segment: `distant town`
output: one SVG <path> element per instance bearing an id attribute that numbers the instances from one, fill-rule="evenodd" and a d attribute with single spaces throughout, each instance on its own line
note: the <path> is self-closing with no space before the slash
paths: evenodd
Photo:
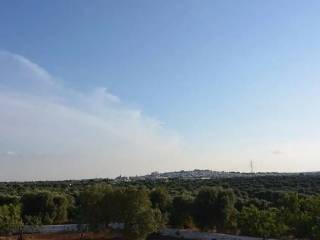
<path id="1" fill-rule="evenodd" d="M 222 171 L 215 171 L 206 169 L 206 170 L 195 169 L 193 170 L 182 170 L 178 171 L 168 172 L 161 173 L 156 171 L 151 173 L 147 175 L 137 176 L 129 176 L 131 177 L 123 176 L 119 176 L 114 179 L 117 181 L 125 181 L 148 180 L 156 180 L 175 179 L 180 178 L 178 179 L 183 179 L 187 180 L 188 179 L 192 180 L 197 179 L 207 179 L 222 178 L 245 177 L 268 176 L 279 176 L 302 175 L 316 175 L 320 174 L 320 172 L 262 172 L 238 172 L 230 171 L 232 172 Z"/>

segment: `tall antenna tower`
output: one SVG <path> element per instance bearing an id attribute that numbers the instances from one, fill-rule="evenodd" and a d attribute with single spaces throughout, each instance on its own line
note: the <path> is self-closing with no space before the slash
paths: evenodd
<path id="1" fill-rule="evenodd" d="M 252 160 L 250 162 L 250 167 L 252 175 L 254 172 L 254 164 Z"/>

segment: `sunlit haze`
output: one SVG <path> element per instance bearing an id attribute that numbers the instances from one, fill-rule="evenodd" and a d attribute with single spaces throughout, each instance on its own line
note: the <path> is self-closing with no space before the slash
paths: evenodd
<path id="1" fill-rule="evenodd" d="M 250 171 L 250 161 L 254 163 L 254 171 L 300 172 L 320 170 L 320 66 L 319 1 L 272 0 L 268 1 L 187 1 L 66 1 L 62 0 L 48 1 L 13 1 L 0 2 L 0 180 L 40 180 L 92 178 L 141 175 L 156 171 L 162 172 L 186 169 L 208 169 L 222 171 Z"/>

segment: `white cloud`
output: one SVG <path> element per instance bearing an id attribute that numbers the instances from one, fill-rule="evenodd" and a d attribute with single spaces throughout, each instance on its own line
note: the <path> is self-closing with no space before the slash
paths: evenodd
<path id="1" fill-rule="evenodd" d="M 190 137 L 187 149 L 185 141 L 158 120 L 148 116 L 139 109 L 130 107 L 114 94 L 110 93 L 106 87 L 98 87 L 87 92 L 79 92 L 65 86 L 62 81 L 56 79 L 40 66 L 21 56 L 5 52 L 0 52 L 0 161 L 1 167 L 0 180 L 64 179 L 69 178 L 114 177 L 120 174 L 125 175 L 144 174 L 155 170 L 164 171 L 183 169 L 206 168 L 217 170 L 244 171 L 250 171 L 249 159 L 254 159 L 255 167 L 258 171 L 310 171 L 319 169 L 319 134 L 314 126 L 308 135 L 303 126 L 301 137 L 293 137 L 286 139 L 279 138 L 277 134 L 270 137 L 268 127 L 255 125 L 254 127 L 262 130 L 258 135 L 250 135 L 250 131 L 244 131 L 238 134 L 225 134 L 204 138 Z"/>
<path id="2" fill-rule="evenodd" d="M 96 99 L 97 97 L 99 101 L 102 102 L 108 101 L 116 103 L 120 102 L 120 101 L 119 97 L 116 96 L 112 94 L 107 91 L 107 88 L 103 87 L 102 87 L 96 89 Z"/>
<path id="3" fill-rule="evenodd" d="M 51 86 L 55 84 L 55 81 L 51 75 L 45 70 L 38 65 L 32 62 L 26 58 L 22 56 L 4 51 L 0 51 L 0 57 L 1 75 L 2 81 L 6 82 L 10 82 L 11 85 L 19 82 L 21 84 L 38 84 L 38 86 L 43 85 L 47 85 Z M 12 78 L 13 74 L 15 74 L 15 78 Z M 19 80 L 15 79 L 19 77 Z"/>
<path id="4" fill-rule="evenodd" d="M 133 109 L 122 103 L 118 97 L 108 92 L 106 88 L 98 88 L 88 93 L 77 92 L 65 87 L 40 66 L 21 56 L 5 52 L 0 52 L 0 152 L 10 153 L 1 157 L 2 174 L 0 180 L 51 179 L 100 177 L 112 177 L 122 174 L 134 175 L 156 170 L 173 169 L 176 161 L 184 162 L 180 139 L 175 133 L 166 129 L 156 120 L 145 115 L 138 109 Z M 13 154 L 8 149 L 14 149 L 20 154 Z"/>

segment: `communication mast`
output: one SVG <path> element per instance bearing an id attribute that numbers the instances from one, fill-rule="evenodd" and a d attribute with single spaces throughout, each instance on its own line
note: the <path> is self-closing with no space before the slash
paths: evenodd
<path id="1" fill-rule="evenodd" d="M 254 172 L 254 164 L 252 160 L 250 162 L 251 174 L 255 173 Z"/>

